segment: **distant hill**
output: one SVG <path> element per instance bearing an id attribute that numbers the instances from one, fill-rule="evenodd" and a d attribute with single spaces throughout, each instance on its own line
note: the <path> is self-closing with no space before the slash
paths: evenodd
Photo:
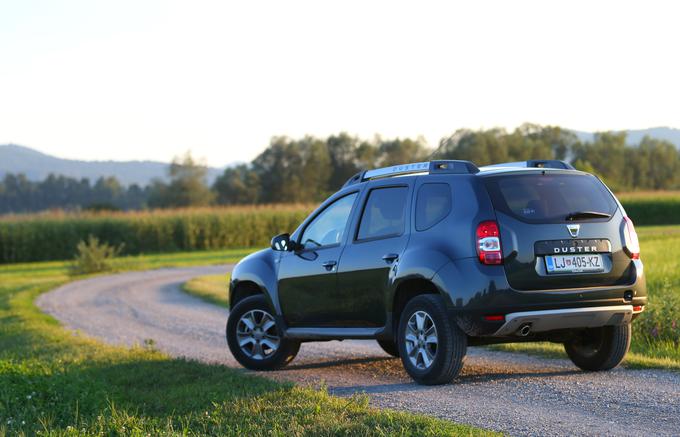
<path id="1" fill-rule="evenodd" d="M 665 127 L 657 127 L 653 128 L 634 130 L 629 130 L 625 131 L 627 135 L 627 144 L 638 144 L 645 135 L 655 139 L 664 140 L 673 143 L 676 147 L 680 148 L 680 129 Z M 592 141 L 594 134 L 589 132 L 577 131 L 573 131 L 581 141 Z"/>
<path id="2" fill-rule="evenodd" d="M 23 146 L 10 144 L 8 145 L 0 145 L 0 179 L 7 173 L 24 173 L 30 180 L 39 181 L 44 179 L 51 173 L 77 178 L 88 178 L 92 182 L 103 176 L 114 176 L 124 185 L 137 184 L 142 186 L 147 185 L 153 178 L 166 179 L 168 164 L 154 161 L 84 161 L 58 158 Z M 208 182 L 212 183 L 223 170 L 215 168 L 208 168 Z"/>

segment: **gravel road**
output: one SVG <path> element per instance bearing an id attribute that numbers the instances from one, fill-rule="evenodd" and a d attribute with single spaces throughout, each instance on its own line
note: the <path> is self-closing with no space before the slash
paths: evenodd
<path id="1" fill-rule="evenodd" d="M 616 369 L 605 373 L 582 373 L 566 360 L 545 359 L 470 347 L 462 375 L 453 383 L 445 386 L 425 387 L 414 384 L 403 370 L 400 361 L 387 356 L 373 341 L 304 343 L 297 358 L 285 370 L 264 374 L 269 377 L 317 386 L 325 383 L 332 393 L 343 396 L 359 392 L 368 394 L 374 406 L 412 411 L 518 435 L 680 435 L 680 374 L 665 371 Z M 181 283 L 195 276 L 229 272 L 232 266 L 211 266 L 126 273 L 104 276 L 73 282 L 40 296 L 37 301 L 39 307 L 59 320 L 67 327 L 113 344 L 140 344 L 152 338 L 159 349 L 173 356 L 183 356 L 206 362 L 237 366 L 226 345 L 224 334 L 227 311 L 181 292 Z"/>

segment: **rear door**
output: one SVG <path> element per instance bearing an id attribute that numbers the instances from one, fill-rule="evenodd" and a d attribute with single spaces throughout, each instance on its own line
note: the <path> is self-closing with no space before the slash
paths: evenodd
<path id="1" fill-rule="evenodd" d="M 344 321 L 345 326 L 378 327 L 385 325 L 386 308 L 385 304 L 391 271 L 395 269 L 408 242 L 411 193 L 411 183 L 401 183 L 391 180 L 372 182 L 363 202 L 362 210 L 353 227 L 352 240 L 347 245 L 342 255 L 338 271 L 338 293 L 343 297 L 336 310 Z"/>
<path id="2" fill-rule="evenodd" d="M 527 290 L 577 288 L 627 284 L 632 282 L 632 262 L 623 250 L 623 216 L 612 194 L 596 177 L 585 173 L 570 171 L 528 171 L 502 173 L 483 177 L 499 222 L 505 270 L 509 283 L 514 289 Z"/>

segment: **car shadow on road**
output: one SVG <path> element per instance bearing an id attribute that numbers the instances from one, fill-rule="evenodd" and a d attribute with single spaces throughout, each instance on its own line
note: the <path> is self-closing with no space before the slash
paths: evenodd
<path id="1" fill-rule="evenodd" d="M 433 390 L 433 386 L 420 385 L 413 382 L 403 369 L 400 359 L 388 357 L 366 357 L 362 358 L 329 360 L 320 362 L 291 365 L 281 372 L 293 374 L 297 371 L 322 370 L 329 372 L 316 375 L 317 378 L 323 378 L 329 389 L 334 394 L 341 395 L 350 395 L 356 393 L 376 394 L 388 392 Z M 491 368 L 478 364 L 468 364 L 461 373 L 449 386 L 476 384 L 527 379 L 548 378 L 558 378 L 583 373 L 579 370 L 566 368 L 551 368 L 547 370 L 522 366 L 511 366 L 506 369 L 499 371 L 497 365 Z M 345 381 L 350 382 L 358 380 L 362 382 L 368 380 L 375 381 L 375 383 L 363 383 L 352 385 L 344 385 Z"/>
<path id="2" fill-rule="evenodd" d="M 363 364 L 384 362 L 391 361 L 396 361 L 397 359 L 390 357 L 370 357 L 366 358 L 344 359 L 302 364 L 292 364 L 287 366 L 284 370 L 300 370 L 319 369 L 329 367 L 337 367 L 357 365 Z"/>

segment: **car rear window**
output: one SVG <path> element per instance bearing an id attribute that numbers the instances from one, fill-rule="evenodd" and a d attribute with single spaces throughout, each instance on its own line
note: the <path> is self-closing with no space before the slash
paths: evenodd
<path id="1" fill-rule="evenodd" d="M 584 174 L 536 173 L 538 174 L 500 175 L 487 178 L 486 184 L 495 208 L 500 211 L 525 221 L 532 222 L 564 222 L 569 214 L 577 212 L 599 212 L 611 215 L 616 211 L 617 205 L 613 197 L 606 187 L 595 176 Z M 604 220 L 600 218 L 591 220 Z"/>

